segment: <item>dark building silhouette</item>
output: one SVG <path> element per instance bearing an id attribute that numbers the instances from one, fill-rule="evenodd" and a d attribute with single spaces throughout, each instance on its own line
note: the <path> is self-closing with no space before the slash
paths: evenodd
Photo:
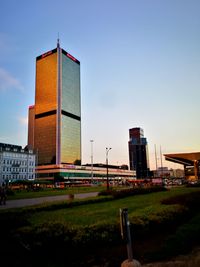
<path id="1" fill-rule="evenodd" d="M 136 171 L 136 177 L 139 178 L 147 178 L 149 175 L 149 165 L 148 150 L 147 141 L 144 137 L 143 129 L 137 127 L 135 128 L 129 129 L 129 140 L 128 144 L 129 148 L 129 157 L 130 169 Z"/>

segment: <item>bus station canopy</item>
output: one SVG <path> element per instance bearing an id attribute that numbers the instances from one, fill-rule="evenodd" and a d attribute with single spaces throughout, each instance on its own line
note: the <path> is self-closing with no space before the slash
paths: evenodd
<path id="1" fill-rule="evenodd" d="M 166 160 L 176 163 L 177 163 L 190 166 L 193 165 L 195 164 L 193 163 L 200 161 L 200 152 L 192 152 L 190 153 L 185 153 L 169 154 L 164 154 Z"/>

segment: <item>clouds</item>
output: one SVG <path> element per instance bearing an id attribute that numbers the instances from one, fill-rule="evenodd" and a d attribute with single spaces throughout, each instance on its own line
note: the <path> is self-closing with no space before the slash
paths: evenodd
<path id="1" fill-rule="evenodd" d="M 2 68 L 0 68 L 0 92 L 4 91 L 13 90 L 13 89 L 16 90 L 23 91 L 24 89 L 24 88 L 20 81 L 14 77 L 8 72 Z"/>

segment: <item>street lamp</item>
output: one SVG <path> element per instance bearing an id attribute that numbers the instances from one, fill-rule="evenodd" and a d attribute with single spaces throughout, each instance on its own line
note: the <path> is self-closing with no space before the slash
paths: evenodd
<path id="1" fill-rule="evenodd" d="M 91 144 L 91 183 L 93 180 L 93 144 L 94 140 L 90 140 Z"/>
<path id="2" fill-rule="evenodd" d="M 106 160 L 107 174 L 107 190 L 109 190 L 109 185 L 108 172 L 108 152 L 113 148 L 107 148 L 106 146 Z"/>

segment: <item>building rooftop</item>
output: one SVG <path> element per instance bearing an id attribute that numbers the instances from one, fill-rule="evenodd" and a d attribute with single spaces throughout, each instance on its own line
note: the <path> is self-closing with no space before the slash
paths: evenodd
<path id="1" fill-rule="evenodd" d="M 16 150 L 20 152 L 22 150 L 22 146 L 10 144 L 2 143 L 0 143 L 0 150 L 4 150 L 3 151 L 8 149 L 13 151 L 17 151 Z"/>
<path id="2" fill-rule="evenodd" d="M 32 154 L 33 152 L 34 151 L 27 146 L 24 148 L 22 148 L 22 146 L 10 144 L 4 143 L 0 143 L 0 151 L 18 152 L 19 153 L 30 153 Z"/>

